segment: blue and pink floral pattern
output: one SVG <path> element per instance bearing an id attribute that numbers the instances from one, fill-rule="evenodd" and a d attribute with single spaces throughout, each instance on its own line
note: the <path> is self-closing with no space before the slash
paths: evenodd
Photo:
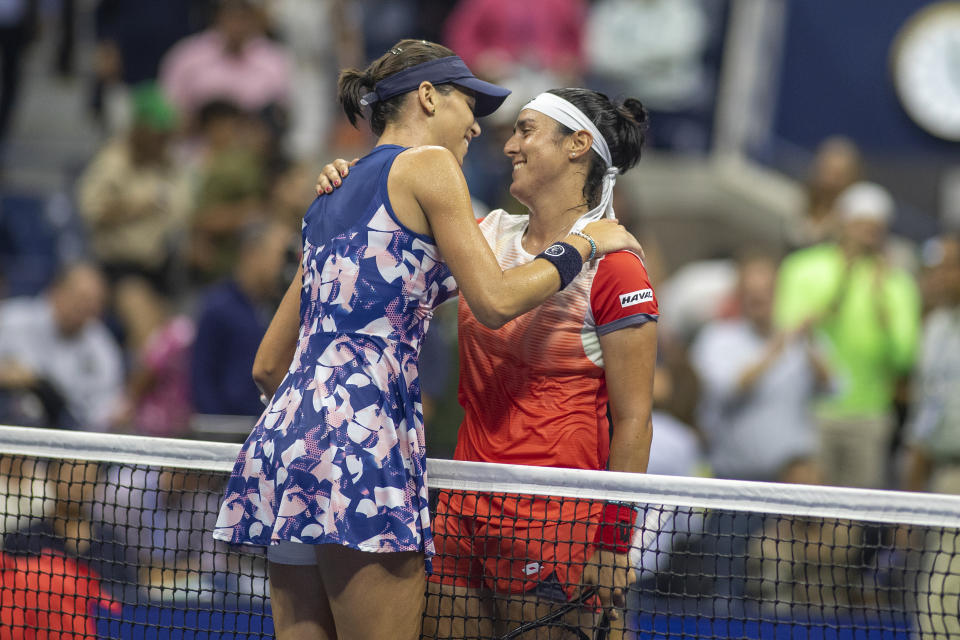
<path id="1" fill-rule="evenodd" d="M 372 552 L 420 550 L 431 556 L 434 552 L 428 512 L 423 421 L 418 374 L 418 354 L 434 307 L 456 293 L 456 284 L 430 238 L 416 234 L 397 223 L 385 199 L 385 174 L 380 182 L 384 200 L 369 219 L 360 221 L 321 244 L 311 244 L 311 214 L 305 218 L 300 332 L 296 352 L 287 375 L 242 448 L 230 478 L 213 537 L 233 543 L 267 545 L 283 540 L 313 544 L 334 543 Z"/>

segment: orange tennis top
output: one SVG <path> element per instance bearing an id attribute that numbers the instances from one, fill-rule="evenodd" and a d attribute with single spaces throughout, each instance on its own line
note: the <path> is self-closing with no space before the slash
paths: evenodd
<path id="1" fill-rule="evenodd" d="M 459 351 L 460 359 L 459 400 L 466 413 L 459 430 L 454 459 L 569 468 L 606 469 L 609 453 L 608 397 L 599 338 L 607 333 L 659 319 L 657 300 L 641 258 L 630 252 L 615 252 L 585 265 L 581 273 L 566 287 L 537 308 L 513 320 L 497 331 L 486 328 L 477 321 L 461 295 L 459 311 Z M 529 216 L 516 216 L 497 209 L 481 221 L 480 227 L 503 269 L 527 263 L 535 258 L 521 247 Z"/>

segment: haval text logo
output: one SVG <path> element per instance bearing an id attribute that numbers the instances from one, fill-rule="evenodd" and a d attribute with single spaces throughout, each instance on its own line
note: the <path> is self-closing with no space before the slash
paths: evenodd
<path id="1" fill-rule="evenodd" d="M 653 300 L 653 293 L 652 289 L 648 288 L 620 295 L 620 303 L 622 308 L 631 306 Z"/>

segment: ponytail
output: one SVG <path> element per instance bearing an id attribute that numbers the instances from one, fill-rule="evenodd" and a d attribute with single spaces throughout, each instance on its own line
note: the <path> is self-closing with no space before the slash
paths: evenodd
<path id="1" fill-rule="evenodd" d="M 637 164 L 641 156 L 641 150 L 644 145 L 649 124 L 649 118 L 648 113 L 641 101 L 635 98 L 628 97 L 615 107 L 615 111 L 618 117 L 615 125 L 617 132 L 615 144 L 611 145 L 611 154 L 615 165 L 620 169 L 621 173 L 625 172 Z"/>
<path id="2" fill-rule="evenodd" d="M 351 125 L 357 127 L 357 118 L 364 118 L 361 100 L 364 94 L 373 89 L 373 84 L 367 72 L 352 68 L 341 71 L 338 80 L 338 99 Z"/>

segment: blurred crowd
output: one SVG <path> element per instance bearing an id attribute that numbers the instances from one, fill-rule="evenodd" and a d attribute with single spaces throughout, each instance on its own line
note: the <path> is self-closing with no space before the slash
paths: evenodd
<path id="1" fill-rule="evenodd" d="M 373 142 L 339 116 L 333 93 L 338 68 L 363 65 L 406 36 L 441 41 L 459 53 L 477 74 L 516 90 L 510 101 L 485 123 L 464 167 L 479 214 L 493 206 L 516 210 L 507 193 L 510 167 L 500 149 L 524 100 L 549 87 L 581 84 L 643 100 L 651 112 L 653 150 L 664 154 L 706 154 L 726 4 L 691 0 L 458 0 L 353 0 L 101 0 L 95 4 L 95 42 L 59 38 L 56 73 L 77 74 L 76 49 L 92 49 L 92 66 L 85 78 L 90 113 L 102 131 L 102 146 L 76 176 L 66 208 L 73 225 L 52 223 L 7 197 L 0 221 L 0 275 L 8 295 L 0 302 L 0 423 L 182 437 L 200 434 L 198 416 L 241 416 L 241 439 L 262 407 L 250 375 L 255 350 L 280 297 L 297 268 L 300 217 L 311 200 L 318 167 L 337 156 L 352 158 Z M 841 137 L 825 140 L 810 163 L 805 206 L 781 240 L 667 270 L 658 259 L 671 250 L 648 230 L 624 188 L 616 208 L 642 241 L 661 304 L 661 345 L 656 382 L 651 473 L 960 493 L 960 242 L 956 229 L 920 242 L 894 236 L 890 230 L 899 206 L 887 188 L 874 182 L 856 144 Z M 0 1 L 0 48 L 3 82 L 0 100 L 0 149 L 4 148 L 25 78 L 20 72 L 44 6 L 58 8 L 66 35 L 77 8 L 71 2 Z M 456 428 L 434 409 L 449 399 L 455 351 L 453 314 L 441 312 L 424 356 L 425 413 L 433 435 Z M 56 233 L 74 233 L 82 250 L 64 257 Z M 50 235 L 49 250 L 35 248 L 43 233 Z"/>
<path id="2" fill-rule="evenodd" d="M 338 115 L 333 92 L 338 69 L 367 62 L 403 36 L 416 35 L 448 43 L 478 74 L 516 89 L 509 102 L 485 126 L 465 165 L 478 213 L 495 206 L 517 209 L 504 189 L 510 181 L 500 148 L 515 113 L 528 97 L 551 86 L 583 84 L 641 98 L 651 110 L 653 150 L 676 154 L 706 151 L 699 112 L 708 111 L 724 14 L 713 3 L 547 0 L 522 5 L 504 0 L 365 2 L 289 0 L 101 1 L 94 6 L 94 42 L 58 41 L 56 72 L 76 74 L 73 50 L 89 47 L 88 108 L 102 130 L 102 146 L 76 175 L 67 208 L 76 225 L 59 225 L 84 247 L 68 259 L 53 250 L 25 287 L 22 264 L 38 258 L 24 236 L 42 235 L 43 216 L 21 214 L 8 198 L 0 228 L 4 282 L 10 294 L 0 305 L 0 419 L 5 423 L 168 436 L 191 436 L 201 415 L 255 417 L 261 406 L 249 372 L 257 345 L 298 261 L 300 216 L 310 201 L 318 167 L 335 156 L 353 157 L 373 141 Z M 627 189 L 619 190 L 618 212 L 643 240 L 663 306 L 653 468 L 664 446 L 666 472 L 881 488 L 947 488 L 946 470 L 960 460 L 960 423 L 950 389 L 957 379 L 958 250 L 956 236 L 948 233 L 920 244 L 889 233 L 898 205 L 887 189 L 868 180 L 867 165 L 853 141 L 838 137 L 825 140 L 810 163 L 806 205 L 780 240 L 666 270 L 657 258 L 670 251 L 646 227 Z M 451 390 L 452 314 L 441 314 L 425 356 L 427 417 Z M 4 2 L 4 64 L 16 69 L 44 6 L 30 0 Z M 17 107 L 18 76 L 5 73 L 1 125 Z M 65 0 L 59 3 L 61 29 L 77 8 Z"/>
<path id="3" fill-rule="evenodd" d="M 899 207 L 888 189 L 867 180 L 859 151 L 851 141 L 837 136 L 824 141 L 811 162 L 805 207 L 782 246 L 749 246 L 726 258 L 691 263 L 665 278 L 659 291 L 665 316 L 661 324 L 662 391 L 654 394 L 672 420 L 686 424 L 701 455 L 700 464 L 716 477 L 880 489 L 939 490 L 960 494 L 960 487 L 943 479 L 956 473 L 960 460 L 954 440 L 960 435 L 960 414 L 951 390 L 960 389 L 960 233 L 952 229 L 918 243 L 895 235 L 889 230 Z M 670 388 L 678 377 L 687 381 L 682 393 Z"/>
<path id="4" fill-rule="evenodd" d="M 888 189 L 867 179 L 857 146 L 840 137 L 823 141 L 810 167 L 806 205 L 783 246 L 749 246 L 728 258 L 691 263 L 661 282 L 661 360 L 655 382 L 654 432 L 649 472 L 755 481 L 960 494 L 960 230 L 952 229 L 917 243 L 890 233 L 898 205 Z M 742 549 L 731 552 L 745 564 L 732 572 L 745 578 L 738 591 L 792 612 L 794 606 L 893 608 L 915 606 L 922 635 L 960 631 L 960 623 L 949 595 L 956 592 L 960 573 L 952 558 L 960 543 L 956 534 L 815 518 L 729 518 L 716 514 L 705 519 L 687 519 L 682 539 L 706 559 L 731 553 L 719 540 L 743 540 Z M 712 574 L 711 561 L 691 570 L 699 576 Z M 908 575 L 922 575 L 912 587 Z"/>

